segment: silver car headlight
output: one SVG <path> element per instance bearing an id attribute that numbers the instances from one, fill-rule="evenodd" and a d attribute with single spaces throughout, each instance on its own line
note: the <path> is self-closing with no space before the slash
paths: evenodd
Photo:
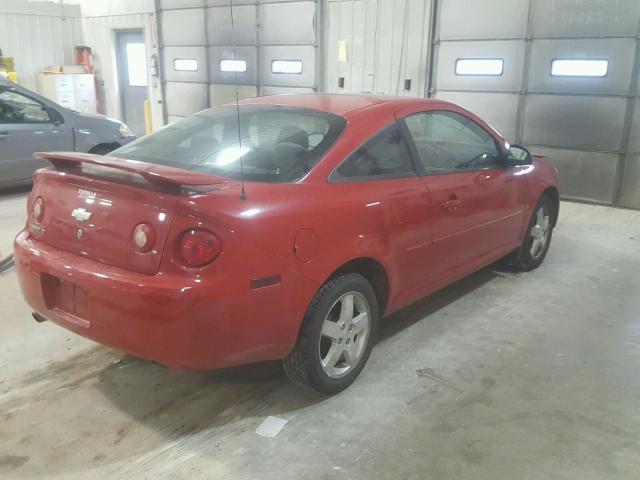
<path id="1" fill-rule="evenodd" d="M 120 136 L 123 138 L 134 136 L 133 132 L 132 132 L 126 124 L 122 123 L 121 123 L 118 129 Z"/>

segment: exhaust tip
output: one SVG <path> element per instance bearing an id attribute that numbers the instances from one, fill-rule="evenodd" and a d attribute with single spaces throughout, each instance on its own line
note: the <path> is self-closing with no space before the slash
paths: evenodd
<path id="1" fill-rule="evenodd" d="M 48 320 L 41 315 L 33 311 L 32 316 L 36 322 L 41 323 L 46 321 Z"/>
<path id="2" fill-rule="evenodd" d="M 0 260 L 0 273 L 1 273 L 9 269 L 14 266 L 14 264 L 13 255 L 9 255 L 7 258 Z"/>

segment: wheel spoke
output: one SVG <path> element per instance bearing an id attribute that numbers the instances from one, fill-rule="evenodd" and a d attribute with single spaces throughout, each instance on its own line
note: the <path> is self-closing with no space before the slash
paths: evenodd
<path id="1" fill-rule="evenodd" d="M 333 343 L 324 359 L 322 359 L 322 363 L 324 368 L 333 369 L 344 351 L 344 346 L 341 344 Z"/>
<path id="2" fill-rule="evenodd" d="M 548 216 L 544 216 L 542 226 L 544 230 L 548 229 L 550 222 L 550 217 Z"/>
<path id="3" fill-rule="evenodd" d="M 353 343 L 352 343 L 344 349 L 344 353 L 345 361 L 349 366 L 354 366 L 357 361 L 357 347 L 355 342 Z"/>
<path id="4" fill-rule="evenodd" d="M 531 255 L 535 257 L 537 249 L 538 240 L 537 237 L 534 237 L 533 242 L 532 240 L 530 251 Z"/>
<path id="5" fill-rule="evenodd" d="M 345 323 L 348 325 L 350 324 L 353 318 L 354 308 L 354 294 L 349 294 L 344 297 L 341 302 L 341 307 L 339 319 L 339 323 Z"/>
<path id="6" fill-rule="evenodd" d="M 535 257 L 537 256 L 541 248 L 542 241 L 538 238 L 534 239 L 534 240 L 532 244 L 531 251 L 532 256 Z"/>
<path id="7" fill-rule="evenodd" d="M 323 324 L 321 332 L 322 336 L 328 337 L 332 339 L 338 339 L 342 335 L 342 331 L 339 326 L 337 322 L 334 322 L 330 320 L 326 319 Z"/>
<path id="8" fill-rule="evenodd" d="M 367 312 L 363 312 L 354 317 L 352 323 L 352 329 L 351 333 L 354 335 L 359 333 L 363 331 L 367 327 L 369 319 Z"/>
<path id="9" fill-rule="evenodd" d="M 541 226 L 543 224 L 544 218 L 544 210 L 542 207 L 538 210 L 537 215 L 536 224 Z"/>
<path id="10" fill-rule="evenodd" d="M 541 227 L 538 225 L 534 225 L 531 229 L 531 237 L 536 238 L 540 235 L 540 233 Z"/>

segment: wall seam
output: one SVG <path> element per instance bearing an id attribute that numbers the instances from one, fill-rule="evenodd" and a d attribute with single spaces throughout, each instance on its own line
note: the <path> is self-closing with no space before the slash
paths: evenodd
<path id="1" fill-rule="evenodd" d="M 630 147 L 631 133 L 633 125 L 635 110 L 637 102 L 640 71 L 640 21 L 639 19 L 636 40 L 634 64 L 632 70 L 632 74 L 630 83 L 624 122 L 623 133 L 621 141 L 621 151 L 624 152 L 620 156 L 615 176 L 613 194 L 613 205 L 620 205 L 626 167 L 630 162 L 632 154 Z"/>
<path id="2" fill-rule="evenodd" d="M 203 11 L 204 34 L 205 38 L 205 62 L 207 75 L 206 76 L 207 82 L 206 95 L 206 99 L 207 107 L 212 107 L 211 88 L 212 82 L 210 54 L 209 36 L 208 25 L 208 21 L 209 7 L 205 4 Z"/>
<path id="3" fill-rule="evenodd" d="M 165 51 L 164 38 L 162 28 L 162 15 L 161 0 L 155 0 L 155 14 L 157 38 L 158 60 L 158 64 L 157 66 L 162 100 L 162 110 L 163 124 L 167 125 L 168 119 L 168 111 L 166 99 L 166 86 L 164 68 L 164 62 L 165 60 L 164 55 Z"/>
<path id="4" fill-rule="evenodd" d="M 533 19 L 535 7 L 534 0 L 529 0 L 529 5 L 527 14 L 527 18 L 525 38 L 525 47 L 523 60 L 521 84 L 520 88 L 517 108 L 516 112 L 515 143 L 522 143 L 524 135 L 524 119 L 526 112 L 526 108 L 528 93 L 528 88 L 529 82 L 528 77 L 528 73 L 531 66 L 531 54 L 533 45 Z"/>
<path id="5" fill-rule="evenodd" d="M 436 65 L 435 61 L 436 47 L 437 42 L 436 33 L 438 9 L 438 0 L 431 0 L 429 35 L 427 67 L 427 81 L 425 87 L 425 97 L 430 98 L 435 95 L 434 82 Z"/>

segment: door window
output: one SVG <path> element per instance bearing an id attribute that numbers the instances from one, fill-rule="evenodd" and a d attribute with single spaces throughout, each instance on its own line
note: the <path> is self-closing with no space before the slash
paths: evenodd
<path id="1" fill-rule="evenodd" d="M 127 43 L 126 45 L 127 67 L 129 86 L 138 86 L 145 87 L 148 85 L 145 47 L 145 43 Z"/>
<path id="2" fill-rule="evenodd" d="M 404 119 L 417 149 L 418 156 L 426 174 L 435 174 L 492 168 L 499 166 L 500 154 L 494 139 L 490 134 L 472 120 L 458 113 L 443 111 L 434 111 L 415 114 Z"/>
<path id="3" fill-rule="evenodd" d="M 357 181 L 416 176 L 416 172 L 412 163 L 409 150 L 398 125 L 394 123 L 380 132 L 360 147 L 334 171 L 329 180 L 333 182 Z"/>
<path id="4" fill-rule="evenodd" d="M 50 118 L 45 106 L 41 103 L 34 100 L 26 96 L 11 90 L 0 89 L 0 123 L 4 124 L 25 123 L 50 123 Z"/>

